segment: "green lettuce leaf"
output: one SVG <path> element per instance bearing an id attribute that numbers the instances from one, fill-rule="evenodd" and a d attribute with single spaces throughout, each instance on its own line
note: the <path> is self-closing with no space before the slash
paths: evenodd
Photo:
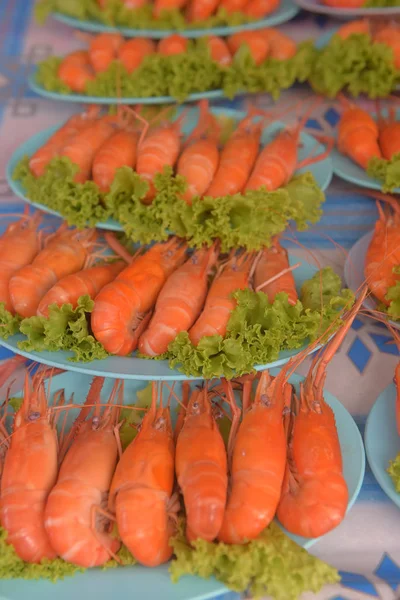
<path id="1" fill-rule="evenodd" d="M 123 450 L 131 443 L 136 436 L 138 432 L 137 426 L 142 420 L 144 413 L 143 411 L 138 411 L 132 410 L 128 407 L 145 408 L 149 408 L 152 400 L 152 385 L 150 382 L 146 387 L 136 393 L 137 399 L 135 403 L 127 405 L 127 407 L 121 410 L 120 419 L 124 421 L 119 430 L 119 434 L 122 447 Z"/>
<path id="2" fill-rule="evenodd" d="M 169 345 L 168 349 L 171 368 L 177 368 L 187 375 L 209 378 L 224 376 L 228 379 L 254 371 L 254 365 L 268 363 L 277 359 L 281 351 L 297 349 L 308 343 L 320 338 L 329 327 L 329 335 L 340 327 L 339 313 L 344 308 L 349 309 L 354 301 L 354 294 L 348 289 L 341 290 L 340 279 L 328 266 L 317 273 L 303 285 L 300 295 L 301 299 L 293 306 L 289 304 L 287 294 L 279 293 L 271 304 L 264 292 L 254 292 L 248 289 L 235 292 L 234 296 L 237 301 L 237 307 L 232 311 L 227 328 L 227 333 L 224 338 L 218 335 L 202 338 L 196 348 L 191 342 L 187 332 L 181 332 Z"/>
<path id="3" fill-rule="evenodd" d="M 0 305 L 0 338 L 6 339 L 14 334 L 18 333 L 21 319 L 18 315 L 12 315 L 5 307 L 5 303 L 1 302 Z"/>
<path id="4" fill-rule="evenodd" d="M 387 8 L 400 6 L 400 0 L 367 0 L 364 5 L 364 8 Z"/>
<path id="5" fill-rule="evenodd" d="M 60 80 L 58 76 L 58 71 L 63 58 L 51 56 L 38 64 L 36 74 L 36 79 L 47 91 L 62 94 L 72 94 L 72 89 Z"/>
<path id="6" fill-rule="evenodd" d="M 386 296 L 385 295 L 386 300 L 390 301 L 390 306 L 383 305 L 385 310 L 390 317 L 394 320 L 400 319 L 400 265 L 393 269 L 394 274 L 399 275 L 399 279 L 395 282 L 394 286 L 388 288 Z"/>
<path id="7" fill-rule="evenodd" d="M 400 188 L 400 153 L 396 154 L 389 160 L 382 158 L 374 157 L 369 160 L 367 167 L 367 174 L 372 177 L 382 182 L 382 191 L 385 193 L 390 193 L 396 188 Z"/>
<path id="8" fill-rule="evenodd" d="M 390 461 L 389 464 L 387 471 L 391 478 L 393 482 L 395 489 L 397 493 L 400 493 L 400 453 L 399 453 L 394 460 Z"/>
<path id="9" fill-rule="evenodd" d="M 395 88 L 400 77 L 394 66 L 392 49 L 383 44 L 371 42 L 371 38 L 364 34 L 356 34 L 344 40 L 334 34 L 330 41 L 319 53 L 314 63 L 311 76 L 309 82 L 317 93 L 333 98 L 342 90 L 346 89 L 352 96 L 356 97 L 363 93 L 372 98 L 387 97 Z"/>
<path id="10" fill-rule="evenodd" d="M 95 303 L 86 295 L 78 299 L 77 307 L 74 309 L 71 304 L 65 304 L 59 307 L 55 304 L 49 306 L 49 317 L 35 316 L 23 319 L 20 325 L 20 332 L 27 336 L 27 340 L 20 341 L 18 345 L 21 350 L 28 351 L 47 351 L 54 352 L 61 349 L 73 352 L 73 356 L 68 360 L 84 362 L 106 358 L 108 354 L 100 343 L 90 333 L 87 315 L 92 312 Z"/>
<path id="11" fill-rule="evenodd" d="M 206 579 L 212 576 L 235 592 L 249 591 L 253 599 L 269 595 L 276 600 L 297 600 L 304 591 L 318 592 L 324 585 L 340 582 L 340 577 L 338 571 L 310 554 L 290 539 L 274 522 L 255 540 L 245 545 L 228 545 L 221 543 L 212 543 L 201 540 L 195 541 L 192 547 L 188 544 L 183 533 L 183 521 L 178 532 L 170 541 L 176 556 L 171 563 L 170 568 L 172 582 L 178 582 L 181 577 L 187 575 L 195 575 Z"/>
<path id="12" fill-rule="evenodd" d="M 138 29 L 163 29 L 180 30 L 194 28 L 206 28 L 222 26 L 233 26 L 252 21 L 254 19 L 239 12 L 230 14 L 220 7 L 215 14 L 204 20 L 188 23 L 183 12 L 177 9 L 165 10 L 156 20 L 152 14 L 152 6 L 149 2 L 140 8 L 132 9 L 126 6 L 122 0 L 108 0 L 105 8 L 101 9 L 95 0 L 41 0 L 35 8 L 35 16 L 38 23 L 43 23 L 51 11 L 55 11 L 81 20 L 94 19 L 107 25 L 128 27 Z"/>

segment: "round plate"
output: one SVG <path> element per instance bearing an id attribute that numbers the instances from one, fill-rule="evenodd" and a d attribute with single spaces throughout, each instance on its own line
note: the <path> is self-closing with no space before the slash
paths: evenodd
<path id="1" fill-rule="evenodd" d="M 271 14 L 262 19 L 256 20 L 252 22 L 236 26 L 221 26 L 212 28 L 177 30 L 141 29 L 137 29 L 126 27 L 114 27 L 106 25 L 94 20 L 81 20 L 67 16 L 57 12 L 52 14 L 53 18 L 71 27 L 91 32 L 110 32 L 119 31 L 124 37 L 146 37 L 160 39 L 165 38 L 173 34 L 179 34 L 187 38 L 196 38 L 213 35 L 220 36 L 227 36 L 242 31 L 256 30 L 281 24 L 293 18 L 299 12 L 299 8 L 290 0 L 281 0 L 279 8 Z"/>
<path id="2" fill-rule="evenodd" d="M 365 448 L 369 464 L 376 479 L 383 490 L 392 501 L 400 508 L 400 494 L 396 492 L 394 485 L 387 471 L 389 465 L 389 461 L 394 459 L 400 451 L 400 438 L 397 431 L 395 413 L 396 391 L 394 384 L 391 384 L 380 394 L 371 410 L 366 423 L 365 434 Z"/>
<path id="3" fill-rule="evenodd" d="M 134 356 L 127 357 L 111 356 L 101 360 L 96 360 L 88 363 L 72 362 L 67 359 L 73 355 L 68 351 L 46 352 L 29 352 L 21 351 L 18 347 L 18 342 L 27 339 L 21 334 L 17 334 L 5 340 L 0 339 L 0 345 L 30 359 L 47 365 L 91 375 L 108 376 L 106 377 L 140 380 L 197 380 L 204 379 L 200 377 L 188 377 L 179 371 L 171 369 L 167 360 L 153 360 L 138 358 Z M 289 256 L 290 265 L 300 262 L 301 266 L 295 269 L 293 273 L 297 290 L 300 291 L 301 287 L 305 281 L 310 279 L 317 272 L 317 268 L 297 257 Z M 267 364 L 254 366 L 256 370 L 260 371 L 285 364 L 292 357 L 304 350 L 307 346 L 305 345 L 295 350 L 286 350 L 281 352 L 278 359 Z M 320 346 L 313 349 L 314 353 Z"/>
<path id="4" fill-rule="evenodd" d="M 98 600 L 109 600 L 118 589 L 118 597 L 131 597 L 133 585 L 137 597 L 158 598 L 165 600 L 203 600 L 215 597 L 230 591 L 213 578 L 205 580 L 198 577 L 186 576 L 181 579 L 178 584 L 172 584 L 169 577 L 167 565 L 151 569 L 136 565 L 132 567 L 119 568 L 103 571 L 99 569 L 89 569 L 85 573 L 66 578 L 55 585 L 46 581 L 34 581 L 35 597 L 45 600 L 52 600 L 56 591 L 57 600 L 68 600 L 81 597 L 83 588 L 87 597 L 94 597 Z M 351 415 L 335 397 L 325 391 L 325 399 L 334 410 L 343 459 L 344 473 L 349 492 L 348 510 L 352 507 L 358 495 L 363 480 L 365 468 L 365 456 L 361 435 Z M 75 402 L 82 403 L 89 388 L 91 378 L 81 374 L 66 373 L 52 378 L 51 387 L 52 392 L 64 388 L 67 399 L 73 392 Z M 13 600 L 24 600 L 32 595 L 32 582 L 28 580 L 6 580 L 1 582 L 1 594 Z M 138 390 L 143 388 L 143 383 L 130 381 L 125 383 L 125 398 L 133 398 Z M 309 548 L 318 539 L 303 538 L 287 534 L 302 547 Z M 102 395 L 104 401 L 108 398 L 113 384 L 113 380 L 106 380 Z M 294 374 L 290 380 L 295 386 L 305 378 Z M 179 382 L 174 389 L 180 394 Z"/>
<path id="5" fill-rule="evenodd" d="M 344 268 L 344 277 L 347 285 L 355 294 L 365 282 L 364 266 L 366 254 L 374 232 L 370 232 L 366 234 L 355 243 L 350 250 L 347 256 Z M 368 296 L 363 303 L 366 308 L 372 310 L 376 309 L 378 304 L 372 296 Z M 388 322 L 394 327 L 400 329 L 400 322 L 391 320 Z"/>
<path id="6" fill-rule="evenodd" d="M 26 197 L 24 188 L 20 182 L 13 180 L 13 172 L 19 161 L 26 155 L 30 156 L 47 141 L 50 136 L 59 128 L 55 126 L 47 129 L 34 135 L 21 145 L 13 154 L 7 166 L 6 173 L 7 181 L 14 194 L 30 203 L 30 199 Z M 297 170 L 296 175 L 309 171 L 312 173 L 320 188 L 324 191 L 329 186 L 333 172 L 331 159 L 328 155 L 324 160 L 312 164 L 308 167 Z M 302 132 L 300 136 L 301 146 L 298 153 L 299 162 L 306 158 L 313 152 L 319 152 L 324 149 L 312 136 Z M 188 136 L 198 121 L 198 107 L 190 107 L 187 111 L 187 115 L 182 126 L 183 133 Z M 225 108 L 211 108 L 211 112 L 217 116 L 240 120 L 245 117 L 246 113 L 237 110 Z M 278 121 L 263 129 L 261 141 L 264 144 L 271 140 L 285 125 Z M 107 230 L 116 231 L 123 231 L 122 227 L 115 219 L 109 219 L 105 222 L 97 223 L 96 227 Z M 40 203 L 31 203 L 37 208 L 45 212 L 63 218 L 59 213 Z M 184 109 L 180 107 L 176 113 L 178 117 Z"/>
<path id="7" fill-rule="evenodd" d="M 355 16 L 391 16 L 400 14 L 400 7 L 391 7 L 383 8 L 385 7 L 365 8 L 348 8 L 340 7 L 336 8 L 324 5 L 318 0 L 294 0 L 297 5 L 303 9 L 314 13 L 325 14 L 333 16 L 339 19 L 346 19 Z"/>

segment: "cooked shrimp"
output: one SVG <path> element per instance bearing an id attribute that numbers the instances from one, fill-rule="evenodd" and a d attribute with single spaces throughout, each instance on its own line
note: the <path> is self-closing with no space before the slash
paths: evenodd
<path id="1" fill-rule="evenodd" d="M 0 238 L 0 262 L 1 266 L 0 277 L 0 303 L 4 303 L 6 310 L 13 313 L 14 311 L 13 305 L 10 297 L 9 286 L 11 277 L 25 266 L 30 264 L 40 250 L 40 237 L 37 230 L 41 220 L 41 215 L 37 212 L 34 216 L 24 215 L 17 221 L 8 225 L 7 229 Z"/>
<path id="2" fill-rule="evenodd" d="M 179 267 L 169 276 L 158 297 L 153 316 L 148 327 L 141 336 L 139 340 L 139 351 L 148 356 L 157 356 L 167 351 L 169 343 L 174 340 L 180 331 L 187 331 L 193 324 L 199 315 L 204 303 L 208 287 L 208 276 L 218 257 L 218 245 L 214 244 L 211 248 L 198 249 L 183 265 Z"/>
<path id="3" fill-rule="evenodd" d="M 178 504 L 172 496 L 174 481 L 174 459 L 175 451 L 169 406 L 157 408 L 157 383 L 152 382 L 152 404 L 142 421 L 140 431 L 124 452 L 117 466 L 112 482 L 109 498 L 109 507 L 116 515 L 119 534 L 123 542 L 138 562 L 149 567 L 157 566 L 169 560 L 172 554 L 172 549 L 169 544 L 169 539 L 174 533 Z"/>
<path id="4" fill-rule="evenodd" d="M 154 53 L 156 49 L 155 41 L 145 38 L 138 38 L 127 40 L 120 48 L 118 54 L 118 58 L 124 66 L 128 73 L 131 73 L 138 68 L 146 56 Z"/>
<path id="5" fill-rule="evenodd" d="M 220 0 L 189 0 L 189 3 L 186 12 L 187 17 L 189 22 L 193 22 L 202 21 L 208 19 L 215 12 L 218 7 Z"/>
<path id="6" fill-rule="evenodd" d="M 283 411 L 286 400 L 291 397 L 291 386 L 280 380 L 286 375 L 284 370 L 274 380 L 267 371 L 263 372 L 258 384 L 254 401 L 251 401 L 251 386 L 244 384 L 243 395 L 243 418 L 239 425 L 240 410 L 236 406 L 233 389 L 230 382 L 224 382 L 225 391 L 233 413 L 233 418 L 228 445 L 228 455 L 230 459 L 230 488 L 223 523 L 217 539 L 223 542 L 233 544 L 242 544 L 257 537 L 267 527 L 274 517 L 280 497 L 286 462 L 286 440 L 283 419 Z"/>
<path id="7" fill-rule="evenodd" d="M 278 60 L 288 60 L 296 55 L 297 51 L 297 44 L 289 37 L 276 29 L 270 28 L 269 29 L 265 29 L 261 32 L 267 40 L 269 44 L 269 57 Z"/>
<path id="8" fill-rule="evenodd" d="M 92 67 L 96 73 L 100 73 L 106 71 L 110 66 L 113 61 L 117 59 L 119 49 L 125 41 L 119 33 L 103 33 L 95 36 L 91 39 L 88 52 L 89 54 L 89 59 Z"/>
<path id="9" fill-rule="evenodd" d="M 396 121 L 396 110 L 393 106 L 388 109 L 388 117 L 384 118 L 380 109 L 380 104 L 378 100 L 377 105 L 378 118 L 379 138 L 379 145 L 382 155 L 385 159 L 389 160 L 396 154 L 400 153 L 400 121 Z"/>
<path id="10" fill-rule="evenodd" d="M 373 157 L 381 157 L 381 151 L 379 147 L 378 140 L 379 132 L 377 123 L 368 112 L 352 103 L 341 97 L 341 101 L 344 106 L 344 110 L 338 125 L 338 148 L 340 152 L 348 156 L 355 162 L 363 168 L 367 167 L 369 160 Z"/>
<path id="11" fill-rule="evenodd" d="M 170 11 L 176 9 L 180 10 L 180 9 L 184 8 L 188 0 L 155 0 L 153 8 L 153 16 L 156 18 L 160 17 L 163 11 Z"/>
<path id="12" fill-rule="evenodd" d="M 184 244 L 172 237 L 167 243 L 157 243 L 139 257 L 134 259 L 131 265 L 122 271 L 113 282 L 105 286 L 95 298 L 95 304 L 91 319 L 92 330 L 97 340 L 101 342 L 108 352 L 122 356 L 126 356 L 136 349 L 139 337 L 147 324 L 159 293 L 169 276 L 183 261 L 186 248 Z"/>
<path id="13" fill-rule="evenodd" d="M 393 57 L 394 65 L 396 69 L 400 69 L 400 25 L 394 23 L 380 29 L 373 37 L 374 42 L 381 43 L 385 44 L 392 49 L 393 53 Z"/>
<path id="14" fill-rule="evenodd" d="M 46 394 L 41 378 L 35 378 L 32 388 L 27 376 L 25 380 L 23 403 L 14 420 L 13 433 L 5 459 L 1 485 L 0 519 L 2 526 L 7 532 L 7 540 L 14 548 L 18 556 L 23 560 L 30 563 L 38 563 L 45 559 L 54 559 L 56 554 L 49 541 L 44 525 L 44 510 L 48 495 L 55 483 L 57 475 L 57 434 L 54 424 L 48 417 Z"/>
<path id="15" fill-rule="evenodd" d="M 198 124 L 187 140 L 186 145 L 179 158 L 177 166 L 177 174 L 185 177 L 188 186 L 183 196 L 186 202 L 190 205 L 194 196 L 202 196 L 209 187 L 217 170 L 219 159 L 218 141 L 219 133 L 219 128 L 211 114 L 209 113 L 207 100 L 199 102 L 199 115 Z"/>
<path id="16" fill-rule="evenodd" d="M 316 538 L 335 528 L 344 518 L 348 503 L 348 489 L 343 473 L 341 450 L 333 411 L 325 401 L 323 395 L 323 386 L 326 376 L 326 368 L 346 335 L 365 297 L 367 289 L 366 286 L 348 315 L 341 329 L 326 347 L 322 354 L 318 353 L 314 359 L 305 381 L 300 384 L 300 394 L 292 426 L 289 430 L 288 455 L 286 469 L 281 496 L 277 511 L 277 517 L 282 525 L 291 533 L 306 537 Z"/>
<path id="17" fill-rule="evenodd" d="M 207 388 L 203 386 L 202 390 L 195 389 L 192 393 L 186 409 L 184 418 L 182 427 L 177 436 L 175 465 L 177 478 L 184 500 L 186 516 L 186 536 L 190 542 L 199 538 L 208 541 L 213 541 L 217 536 L 220 530 L 224 515 L 227 493 L 227 458 L 224 442 L 214 417 Z"/>
<path id="18" fill-rule="evenodd" d="M 162 55 L 169 56 L 185 53 L 187 51 L 189 40 L 186 38 L 177 34 L 172 35 L 167 37 L 160 40 L 157 47 L 157 52 Z"/>
<path id="19" fill-rule="evenodd" d="M 206 42 L 208 46 L 212 60 L 218 63 L 222 66 L 229 66 L 232 61 L 232 56 L 227 44 L 224 39 L 216 36 L 211 36 L 206 38 Z"/>
<path id="20" fill-rule="evenodd" d="M 262 122 L 254 123 L 252 114 L 250 114 L 241 121 L 236 129 L 227 141 L 222 150 L 220 157 L 219 165 L 213 180 L 205 195 L 213 197 L 222 197 L 228 195 L 233 195 L 243 191 L 255 162 L 258 154 L 261 135 Z"/>
<path id="21" fill-rule="evenodd" d="M 40 301 L 49 290 L 62 278 L 82 269 L 88 257 L 88 251 L 96 234 L 94 230 L 75 231 L 67 230 L 62 227 L 48 240 L 45 248 L 38 253 L 30 264 L 20 269 L 10 278 L 9 289 L 12 305 L 15 312 L 25 318 L 36 315 Z"/>
<path id="22" fill-rule="evenodd" d="M 48 317 L 48 308 L 53 304 L 60 306 L 64 304 L 72 304 L 74 309 L 77 305 L 78 300 L 81 296 L 88 295 L 93 299 L 105 285 L 113 281 L 126 265 L 125 261 L 115 261 L 117 262 L 99 264 L 66 276 L 62 278 L 44 295 L 39 304 L 36 315 Z"/>
<path id="23" fill-rule="evenodd" d="M 266 36 L 264 36 L 262 32 L 256 31 L 244 31 L 234 34 L 226 39 L 229 49 L 233 56 L 244 46 L 247 46 L 256 64 L 259 65 L 265 61 L 269 54 L 270 48 L 269 42 Z"/>
<path id="24" fill-rule="evenodd" d="M 98 115 L 99 110 L 98 107 L 92 106 L 84 114 L 74 115 L 49 138 L 46 143 L 37 150 L 31 157 L 29 161 L 29 167 L 31 172 L 37 177 L 42 176 L 47 166 L 52 159 L 55 158 L 67 142 L 70 139 L 76 134 L 87 126 L 91 124 Z"/>
<path id="25" fill-rule="evenodd" d="M 272 304 L 277 294 L 281 292 L 287 293 L 289 303 L 294 306 L 298 300 L 298 296 L 293 275 L 290 269 L 287 251 L 281 247 L 278 238 L 275 238 L 270 248 L 264 248 L 257 263 L 254 274 L 254 287 L 256 291 L 261 291 L 267 295 L 270 303 Z"/>
<path id="26" fill-rule="evenodd" d="M 228 14 L 230 14 L 238 12 L 242 12 L 245 7 L 249 2 L 249 0 L 221 0 L 220 5 Z"/>
<path id="27" fill-rule="evenodd" d="M 242 253 L 228 260 L 217 275 L 212 283 L 206 298 L 205 306 L 199 317 L 193 326 L 189 331 L 189 338 L 196 347 L 203 337 L 217 335 L 225 336 L 229 319 L 232 311 L 236 306 L 236 300 L 232 297 L 232 293 L 238 290 L 242 290 L 248 288 L 251 268 L 255 257 L 253 253 Z"/>
<path id="28" fill-rule="evenodd" d="M 74 92 L 79 93 L 84 92 L 88 83 L 96 78 L 89 59 L 89 55 L 87 51 L 76 51 L 66 56 L 59 66 L 57 74 L 59 79 Z"/>
<path id="29" fill-rule="evenodd" d="M 251 0 L 246 5 L 243 12 L 246 15 L 253 18 L 261 18 L 272 13 L 277 10 L 280 4 L 280 0 Z"/>
<path id="30" fill-rule="evenodd" d="M 359 19 L 361 20 L 352 21 L 341 26 L 334 34 L 344 39 L 348 39 L 351 35 L 365 34 L 370 35 L 370 24 L 368 19 Z M 342 1 L 346 2 L 350 2 L 354 1 L 357 6 L 364 4 L 363 0 L 342 0 Z M 334 5 L 335 2 L 340 4 L 341 0 L 331 0 L 325 0 L 324 4 L 328 4 L 329 1 Z"/>
<path id="31" fill-rule="evenodd" d="M 100 393 L 105 378 L 95 377 L 88 395 L 88 404 L 96 404 L 92 416 L 81 423 L 61 465 L 56 483 L 48 497 L 45 510 L 44 521 L 45 529 L 52 547 L 60 557 L 67 562 L 86 568 L 100 566 L 110 559 L 120 547 L 120 543 L 111 533 L 110 521 L 106 512 L 108 495 L 118 456 L 118 448 L 114 430 L 118 419 L 119 409 L 112 405 L 112 399 L 121 383 L 117 380 L 113 389 L 110 406 L 101 411 Z"/>

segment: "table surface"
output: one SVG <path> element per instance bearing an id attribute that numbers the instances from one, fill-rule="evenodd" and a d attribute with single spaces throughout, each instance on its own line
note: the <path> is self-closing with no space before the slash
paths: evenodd
<path id="1" fill-rule="evenodd" d="M 22 210 L 22 203 L 11 194 L 5 179 L 5 168 L 9 156 L 24 140 L 42 129 L 63 121 L 76 111 L 76 105 L 46 101 L 27 90 L 26 78 L 34 63 L 52 54 L 63 54 L 82 46 L 69 28 L 50 20 L 45 27 L 37 27 L 32 18 L 33 0 L 0 0 L 0 213 L 13 213 Z M 342 524 L 314 546 L 311 552 L 342 570 L 342 585 L 328 586 L 318 595 L 305 594 L 303 599 L 358 600 L 376 598 L 383 600 L 400 599 L 400 511 L 386 496 L 380 488 L 367 465 L 365 478 L 357 502 Z M 344 403 L 353 415 L 362 433 L 369 410 L 378 396 L 392 381 L 397 353 L 392 346 L 384 345 L 389 338 L 385 329 L 364 318 L 355 321 L 351 330 L 329 367 L 326 388 Z M 363 235 L 372 229 L 377 213 L 374 202 L 366 197 L 355 195 L 350 187 L 335 179 L 329 189 L 321 221 L 309 231 L 296 234 L 296 239 L 310 250 L 323 266 L 329 265 L 342 275 L 346 251 Z M 316 38 L 337 24 L 333 19 L 301 13 L 295 20 L 282 26 L 282 30 L 299 40 Z M 333 104 L 321 107 L 316 117 L 323 120 L 327 127 L 334 127 L 337 121 L 337 112 Z M 262 107 L 270 106 L 272 100 L 260 94 L 249 101 Z M 307 89 L 286 92 L 283 96 L 284 100 L 309 94 Z M 304 257 L 305 251 L 290 243 L 292 253 Z M 0 348 L 0 359 L 5 359 L 12 354 Z M 305 362 L 297 372 L 305 374 L 309 363 Z M 243 101 L 228 104 L 239 107 Z M 237 598 L 237 594 L 230 594 L 225 598 Z"/>

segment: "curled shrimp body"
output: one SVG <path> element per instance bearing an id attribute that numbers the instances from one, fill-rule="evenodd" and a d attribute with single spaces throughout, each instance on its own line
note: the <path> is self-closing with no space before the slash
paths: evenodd
<path id="1" fill-rule="evenodd" d="M 218 247 L 214 246 L 210 248 L 197 250 L 187 261 L 170 275 L 160 293 L 156 303 L 154 314 L 147 328 L 139 339 L 139 351 L 148 356 L 157 356 L 167 351 L 169 343 L 174 340 L 180 331 L 187 331 L 192 325 L 198 316 L 203 306 L 208 287 L 208 274 L 218 257 Z"/>
<path id="2" fill-rule="evenodd" d="M 92 416 L 82 422 L 62 462 L 56 483 L 48 496 L 45 512 L 45 528 L 51 544 L 57 554 L 67 562 L 87 568 L 102 565 L 118 551 L 121 543 L 110 534 L 110 522 L 104 514 L 107 507 L 108 494 L 118 458 L 118 448 L 114 430 L 118 416 L 119 410 L 112 406 L 107 407 L 101 415 L 100 392 L 105 378 L 94 378 L 88 397 L 92 404 L 97 403 Z"/>
<path id="3" fill-rule="evenodd" d="M 246 5 L 243 12 L 250 17 L 255 18 L 261 18 L 266 15 L 273 13 L 279 6 L 281 0 L 251 0 Z"/>
<path id="4" fill-rule="evenodd" d="M 133 260 L 132 264 L 122 271 L 113 282 L 105 286 L 99 293 L 95 299 L 95 304 L 91 320 L 92 329 L 96 339 L 102 343 L 108 352 L 124 356 L 136 349 L 139 337 L 147 324 L 158 295 L 169 276 L 184 260 L 185 246 L 173 237 L 169 242 L 152 246 L 145 254 Z"/>
<path id="5" fill-rule="evenodd" d="M 244 31 L 239 33 L 234 34 L 227 39 L 227 43 L 230 51 L 234 56 L 238 52 L 243 45 L 247 45 L 256 64 L 259 65 L 265 61 L 269 54 L 270 46 L 268 39 L 262 32 L 254 31 Z"/>
<path id="6" fill-rule="evenodd" d="M 206 192 L 206 196 L 221 197 L 237 193 L 242 192 L 245 186 L 255 162 L 258 154 L 261 135 L 261 123 L 252 124 L 252 116 L 250 115 L 242 121 L 234 132 L 229 138 L 221 151 L 219 165 L 215 175 L 210 186 Z"/>
<path id="7" fill-rule="evenodd" d="M 39 252 L 30 264 L 21 268 L 11 277 L 9 287 L 11 302 L 15 312 L 25 318 L 36 314 L 41 299 L 55 283 L 63 277 L 82 269 L 88 256 L 88 250 L 96 234 L 94 230 L 86 230 L 82 232 L 60 229 L 48 241 L 44 249 Z"/>
<path id="8" fill-rule="evenodd" d="M 136 38 L 125 41 L 124 44 L 119 48 L 118 57 L 119 61 L 123 64 L 128 73 L 131 73 L 139 67 L 145 57 L 155 52 L 156 48 L 154 41 L 146 38 Z"/>
<path id="9" fill-rule="evenodd" d="M 391 24 L 387 26 L 380 29 L 373 37 L 374 41 L 378 43 L 382 43 L 386 45 L 393 50 L 393 57 L 394 65 L 396 69 L 400 69 L 400 26 L 397 24 Z"/>
<path id="10" fill-rule="evenodd" d="M 157 383 L 152 383 L 152 405 L 144 417 L 138 434 L 125 450 L 117 466 L 112 482 L 109 499 L 109 507 L 116 515 L 119 534 L 123 542 L 138 562 L 149 567 L 157 566 L 169 560 L 172 554 L 172 549 L 169 544 L 169 539 L 174 534 L 177 506 L 171 498 L 174 484 L 174 460 L 175 450 L 169 408 L 157 407 Z"/>
<path id="11" fill-rule="evenodd" d="M 370 24 L 368 19 L 359 19 L 361 20 L 352 21 L 343 25 L 336 31 L 335 35 L 337 35 L 343 39 L 346 39 L 352 35 L 357 34 L 370 34 Z M 362 4 L 361 0 L 353 0 L 357 3 L 360 2 L 360 6 Z M 338 0 L 332 0 L 332 5 L 333 3 Z M 343 0 L 346 1 L 352 1 L 350 0 Z"/>
<path id="12" fill-rule="evenodd" d="M 400 153 L 400 122 L 396 120 L 396 111 L 392 106 L 388 111 L 388 118 L 384 118 L 378 109 L 379 145 L 382 155 L 385 159 L 389 160 L 396 154 Z"/>
<path id="13" fill-rule="evenodd" d="M 207 389 L 205 387 L 201 390 L 194 390 L 189 400 L 185 414 L 182 428 L 177 436 L 175 468 L 178 481 L 184 500 L 186 515 L 186 535 L 189 541 L 193 541 L 199 538 L 210 542 L 216 538 L 220 530 L 224 515 L 226 501 L 228 480 L 227 473 L 227 460 L 224 442 L 214 417 Z"/>
<path id="14" fill-rule="evenodd" d="M 154 17 L 159 18 L 163 11 L 169 11 L 175 9 L 182 9 L 187 4 L 187 0 L 155 0 L 154 4 L 153 13 Z"/>
<path id="15" fill-rule="evenodd" d="M 193 326 L 189 331 L 189 337 L 193 344 L 197 346 L 202 337 L 217 335 L 225 336 L 228 322 L 232 311 L 236 305 L 236 300 L 232 298 L 232 293 L 241 289 L 246 289 L 249 285 L 249 280 L 251 268 L 254 260 L 254 254 L 248 254 L 244 253 L 230 259 L 216 276 L 208 292 L 204 308 L 199 317 Z"/>
<path id="16" fill-rule="evenodd" d="M 387 306 L 389 306 L 391 301 L 386 298 L 388 288 L 395 286 L 397 281 L 399 281 L 399 275 L 393 270 L 400 265 L 400 211 L 395 201 L 393 204 L 393 212 L 388 217 L 378 204 L 380 216 L 375 225 L 374 233 L 366 253 L 365 264 L 365 276 L 369 287 L 376 298 Z"/>
<path id="17" fill-rule="evenodd" d="M 73 91 L 77 93 L 84 92 L 88 83 L 94 80 L 95 76 L 91 64 L 89 57 L 89 53 L 85 51 L 76 51 L 66 56 L 60 64 L 57 74 L 60 80 Z"/>
<path id="18" fill-rule="evenodd" d="M 223 38 L 215 36 L 211 36 L 206 38 L 206 42 L 212 59 L 213 60 L 223 66 L 227 66 L 231 64 L 232 60 L 232 56 L 228 46 Z"/>
<path id="19" fill-rule="evenodd" d="M 284 292 L 288 294 L 288 300 L 290 304 L 295 305 L 298 299 L 298 296 L 292 271 L 290 271 L 288 255 L 286 250 L 282 248 L 277 238 L 275 238 L 270 248 L 264 248 L 257 263 L 254 274 L 254 287 L 256 291 L 261 291 L 267 295 L 270 303 L 272 303 L 278 293 Z"/>
<path id="20" fill-rule="evenodd" d="M 4 303 L 5 309 L 10 312 L 14 312 L 9 290 L 9 286 L 12 276 L 25 266 L 30 264 L 40 250 L 40 239 L 37 229 L 41 219 L 38 213 L 32 217 L 26 216 L 9 225 L 4 233 L 0 238 L 0 261 L 1 265 L 0 280 L 0 303 Z"/>
<path id="21" fill-rule="evenodd" d="M 27 377 L 25 380 L 23 404 L 15 417 L 13 433 L 8 451 L 6 455 L 1 483 L 0 506 L 0 519 L 2 526 L 7 532 L 7 542 L 12 544 L 20 559 L 30 563 L 39 563 L 43 558 L 54 559 L 56 554 L 50 543 L 44 527 L 44 510 L 48 495 L 55 483 L 57 475 L 57 459 L 58 447 L 56 429 L 47 414 L 47 402 L 44 387 L 41 380 L 34 381 L 32 390 Z"/>
<path id="22" fill-rule="evenodd" d="M 355 162 L 366 170 L 369 160 L 373 157 L 382 157 L 378 141 L 379 132 L 378 125 L 369 113 L 355 105 L 349 104 L 346 100 L 345 108 L 338 125 L 338 147 L 339 151 L 348 156 Z"/>
<path id="23" fill-rule="evenodd" d="M 278 379 L 273 380 L 268 371 L 264 371 L 258 383 L 254 402 L 250 400 L 251 387 L 245 386 L 243 396 L 243 419 L 237 428 L 237 422 L 240 412 L 235 406 L 235 400 L 232 386 L 225 381 L 225 389 L 234 414 L 227 452 L 231 459 L 229 495 L 222 527 L 218 536 L 219 540 L 226 543 L 241 544 L 256 538 L 267 527 L 274 517 L 280 497 L 286 462 L 286 439 L 283 420 L 283 412 L 285 401 L 291 394 L 291 385 L 281 385 Z"/>
<path id="24" fill-rule="evenodd" d="M 89 58 L 91 65 L 96 73 L 100 73 L 106 71 L 117 57 L 118 50 L 124 42 L 122 36 L 118 33 L 103 33 L 93 37 L 90 42 L 89 47 Z"/>
<path id="25" fill-rule="evenodd" d="M 213 15 L 217 8 L 220 0 L 189 0 L 189 3 L 187 7 L 186 14 L 189 21 L 192 22 L 201 21 L 206 19 Z"/>
<path id="26" fill-rule="evenodd" d="M 297 51 L 297 44 L 289 37 L 276 29 L 270 28 L 262 31 L 262 33 L 269 44 L 269 57 L 278 60 L 288 60 L 296 55 Z"/>
<path id="27" fill-rule="evenodd" d="M 93 299 L 104 286 L 114 280 L 126 265 L 125 261 L 119 261 L 108 264 L 96 265 L 61 278 L 43 297 L 40 302 L 37 311 L 37 315 L 42 316 L 48 316 L 49 306 L 53 304 L 60 306 L 64 304 L 72 304 L 74 309 L 77 305 L 78 299 L 84 295 L 88 295 Z"/>
<path id="28" fill-rule="evenodd" d="M 177 34 L 174 34 L 159 41 L 157 48 L 157 52 L 162 55 L 166 56 L 170 56 L 184 53 L 187 49 L 189 44 L 188 39 L 184 37 Z"/>
<path id="29" fill-rule="evenodd" d="M 94 155 L 92 167 L 92 179 L 98 186 L 101 191 L 105 193 L 109 191 L 118 169 L 124 166 L 130 167 L 134 169 L 136 162 L 138 138 L 137 132 L 121 129 L 106 139 Z"/>

